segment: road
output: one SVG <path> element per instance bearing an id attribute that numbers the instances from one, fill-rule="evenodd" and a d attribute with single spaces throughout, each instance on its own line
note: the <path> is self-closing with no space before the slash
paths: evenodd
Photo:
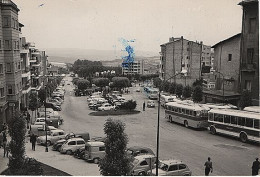
<path id="1" fill-rule="evenodd" d="M 159 159 L 179 159 L 186 163 L 192 171 L 192 175 L 204 176 L 204 164 L 208 157 L 211 157 L 214 170 L 212 175 L 229 176 L 251 175 L 251 166 L 256 156 L 259 156 L 260 148 L 259 146 L 253 143 L 243 143 L 235 139 L 224 136 L 212 135 L 206 130 L 200 130 L 188 129 L 181 125 L 168 122 L 164 117 L 164 110 L 161 108 L 160 123 L 160 142 Z M 158 105 L 154 108 L 148 108 L 144 111 L 142 111 L 142 103 L 148 100 L 143 93 L 133 91 L 139 87 L 130 88 L 130 94 L 122 95 L 128 99 L 133 99 L 137 101 L 137 109 L 142 112 L 138 114 L 119 116 L 91 116 L 88 114 L 92 111 L 88 108 L 86 96 L 76 97 L 71 92 L 74 88 L 71 82 L 72 78 L 67 76 L 65 87 L 66 91 L 65 100 L 60 113 L 65 121 L 61 128 L 68 132 L 89 132 L 91 137 L 96 136 L 104 136 L 103 130 L 105 121 L 110 117 L 114 119 L 118 119 L 125 123 L 126 127 L 126 132 L 128 136 L 129 140 L 128 146 L 140 145 L 141 146 L 149 147 L 156 153 L 156 141 L 157 119 L 158 114 L 157 111 Z"/>

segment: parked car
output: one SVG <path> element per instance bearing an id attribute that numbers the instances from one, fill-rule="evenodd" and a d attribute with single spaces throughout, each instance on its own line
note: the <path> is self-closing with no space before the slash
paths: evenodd
<path id="1" fill-rule="evenodd" d="M 161 176 L 191 176 L 192 174 L 191 170 L 189 169 L 187 165 L 180 160 L 162 160 L 164 161 L 160 161 L 159 164 L 158 175 Z M 156 173 L 156 169 L 153 169 L 151 175 L 155 175 Z"/>
<path id="2" fill-rule="evenodd" d="M 140 155 L 148 154 L 155 155 L 154 153 L 150 148 L 138 146 L 132 146 L 134 147 L 127 148 L 127 154 L 134 157 Z"/>
<path id="3" fill-rule="evenodd" d="M 85 152 L 84 159 L 87 161 L 92 161 L 96 164 L 98 164 L 100 159 L 102 159 L 105 155 L 105 146 L 104 142 L 98 142 L 94 141 L 96 142 L 87 142 L 85 146 Z"/>
<path id="4" fill-rule="evenodd" d="M 140 92 L 141 90 L 140 89 L 136 89 L 136 92 Z"/>
<path id="5" fill-rule="evenodd" d="M 31 125 L 30 127 L 30 131 L 29 129 L 28 133 L 30 136 L 33 134 L 37 136 L 42 136 L 46 135 L 45 126 L 45 124 L 41 125 Z M 49 134 L 49 131 L 51 130 L 55 130 L 58 129 L 53 126 L 47 126 L 47 134 Z"/>
<path id="6" fill-rule="evenodd" d="M 48 136 L 47 134 L 47 146 L 49 146 L 59 140 L 65 138 L 65 136 L 66 136 L 64 131 L 62 130 L 51 130 L 49 134 Z M 42 145 L 46 144 L 46 136 L 39 136 L 37 139 L 37 144 L 41 144 Z"/>
<path id="7" fill-rule="evenodd" d="M 61 111 L 61 107 L 54 103 L 50 102 L 46 102 L 45 104 L 46 108 L 51 108 L 55 111 Z"/>
<path id="8" fill-rule="evenodd" d="M 154 167 L 155 162 L 155 158 L 157 158 L 153 155 L 147 154 L 146 155 L 142 155 L 134 157 L 135 158 L 131 161 L 130 165 L 131 165 L 130 175 L 137 176 L 137 175 L 139 176 L 143 176 L 147 175 L 148 170 L 150 170 L 150 169 Z M 147 161 L 150 158 L 154 159 L 152 161 L 153 164 L 151 164 L 151 168 L 150 167 Z"/>
<path id="9" fill-rule="evenodd" d="M 148 100 L 147 102 L 147 106 L 148 108 L 155 107 L 155 102 L 151 100 Z"/>
<path id="10" fill-rule="evenodd" d="M 115 108 L 115 106 L 110 105 L 112 104 L 106 103 L 101 106 L 97 108 L 99 109 L 97 110 L 101 111 L 110 110 L 114 110 Z"/>
<path id="11" fill-rule="evenodd" d="M 80 159 L 84 159 L 85 151 L 85 147 L 85 146 L 78 149 L 74 152 L 74 157 Z"/>
<path id="12" fill-rule="evenodd" d="M 68 139 L 66 142 L 65 141 L 61 147 L 60 152 L 61 153 L 65 153 L 69 155 L 73 154 L 76 150 L 80 148 L 85 147 L 85 141 L 81 138 L 70 138 L 72 139 Z"/>

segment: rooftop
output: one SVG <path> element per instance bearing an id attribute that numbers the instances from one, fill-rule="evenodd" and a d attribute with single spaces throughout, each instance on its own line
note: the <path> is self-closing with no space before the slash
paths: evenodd
<path id="1" fill-rule="evenodd" d="M 241 37 L 241 33 L 239 33 L 231 37 L 219 42 L 216 44 L 212 46 L 212 48 L 216 48 L 217 46 L 226 42 L 235 38 L 240 37 Z"/>
<path id="2" fill-rule="evenodd" d="M 241 6 L 246 5 L 252 3 L 258 3 L 258 0 L 245 0 L 241 1 L 238 5 L 243 5 Z"/>

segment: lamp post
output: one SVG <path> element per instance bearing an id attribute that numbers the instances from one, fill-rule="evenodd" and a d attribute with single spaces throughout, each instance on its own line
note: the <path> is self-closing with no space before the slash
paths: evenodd
<path id="1" fill-rule="evenodd" d="M 158 169 L 159 163 L 158 163 L 159 161 L 159 157 L 158 159 L 159 155 L 159 127 L 160 121 L 159 123 L 160 119 L 160 102 L 161 92 L 160 88 L 161 90 L 161 84 L 159 87 L 158 105 L 158 115 L 157 130 L 157 141 L 156 156 L 156 176 L 158 176 Z M 165 80 L 164 81 L 166 82 L 180 74 L 184 74 L 187 72 L 182 72 L 178 73 Z"/>
<path id="2" fill-rule="evenodd" d="M 221 76 L 222 74 L 223 79 L 222 83 L 223 82 L 222 86 L 223 85 L 222 87 L 223 91 L 222 95 L 223 93 L 223 106 L 225 104 L 225 100 L 224 89 L 224 77 L 223 73 L 216 71 L 215 72 L 220 74 Z"/>
<path id="3" fill-rule="evenodd" d="M 48 148 L 47 137 L 47 122 L 46 109 L 46 100 L 47 94 L 46 89 L 46 85 L 44 85 L 45 97 L 45 102 L 44 100 L 45 105 L 44 103 L 45 107 L 45 131 L 46 141 L 46 145 L 45 152 L 48 152 Z"/>

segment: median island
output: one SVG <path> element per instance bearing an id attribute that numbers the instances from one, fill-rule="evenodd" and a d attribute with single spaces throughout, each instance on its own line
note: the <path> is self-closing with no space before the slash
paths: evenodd
<path id="1" fill-rule="evenodd" d="M 110 116 L 114 115 L 112 116 L 119 115 L 126 115 L 137 114 L 141 112 L 137 110 L 136 110 L 118 109 L 120 110 L 109 110 L 103 111 L 93 112 L 89 113 L 89 115 L 96 116 Z"/>

